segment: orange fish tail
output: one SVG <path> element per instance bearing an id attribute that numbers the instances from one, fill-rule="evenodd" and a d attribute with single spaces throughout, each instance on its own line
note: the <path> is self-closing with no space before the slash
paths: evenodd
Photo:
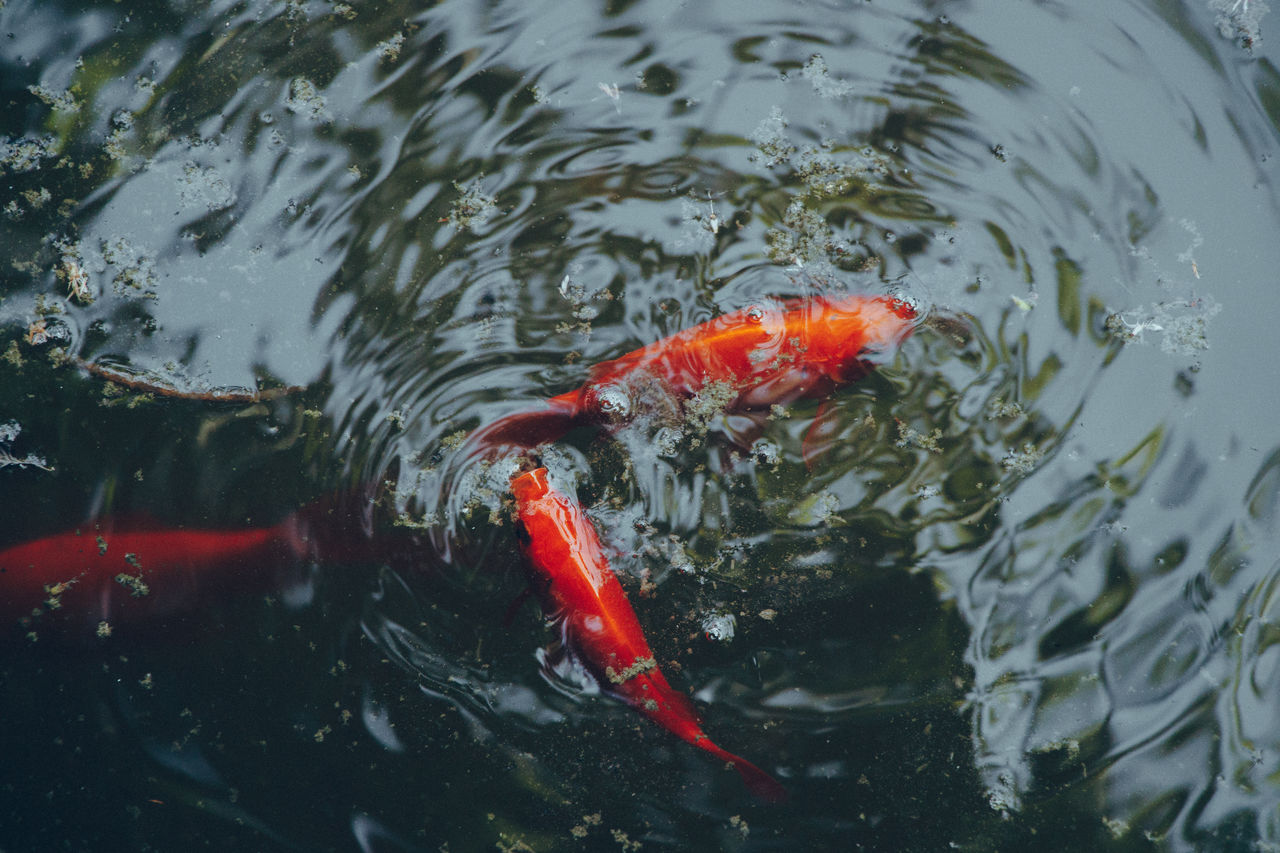
<path id="1" fill-rule="evenodd" d="M 774 777 L 747 760 L 720 747 L 705 736 L 695 742 L 695 745 L 717 757 L 734 768 L 738 772 L 749 791 L 760 800 L 772 803 L 782 802 L 788 800 L 788 792 Z"/>

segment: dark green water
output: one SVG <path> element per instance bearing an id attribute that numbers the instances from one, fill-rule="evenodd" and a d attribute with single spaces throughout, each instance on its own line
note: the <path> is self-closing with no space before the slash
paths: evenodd
<path id="1" fill-rule="evenodd" d="M 331 535 L 353 549 L 293 570 L 270 594 L 215 594 L 161 626 L 120 623 L 111 637 L 62 638 L 8 625 L 0 658 L 0 850 L 190 850 L 958 849 L 1275 850 L 1280 843 L 1280 671 L 1275 646 L 1280 516 L 1276 319 L 1280 317 L 1280 218 L 1275 185 L 1280 86 L 1263 2 L 535 3 L 97 2 L 6 0 L 0 21 L 0 548 L 106 516 L 224 529 L 273 522 L 323 496 L 344 495 Z M 459 434 L 581 382 L 589 366 L 754 301 L 827 289 L 905 293 L 935 316 L 881 370 L 831 401 L 839 442 L 813 472 L 799 455 L 816 404 L 794 404 L 745 456 L 719 436 L 645 417 L 613 439 L 581 431 L 543 456 L 589 507 L 665 671 L 698 703 L 710 736 L 780 777 L 792 794 L 782 807 L 753 802 L 735 775 L 583 683 L 531 603 L 503 621 L 525 580 L 502 498 L 506 472 L 469 464 L 456 450 Z M 65 358 L 119 365 L 180 389 L 297 386 L 302 390 L 257 405 L 121 394 Z M 734 614 L 733 640 L 707 640 L 704 619 Z M 351 513 L 366 488 L 379 498 L 366 527 Z"/>

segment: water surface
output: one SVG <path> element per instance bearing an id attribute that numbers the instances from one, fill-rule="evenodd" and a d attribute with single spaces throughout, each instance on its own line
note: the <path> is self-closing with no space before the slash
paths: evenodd
<path id="1" fill-rule="evenodd" d="M 0 230 L 7 257 L 0 288 L 0 546 L 108 516 L 225 529 L 274 522 L 315 501 L 336 501 L 333 557 L 293 568 L 268 594 L 219 595 L 159 626 L 117 624 L 111 637 L 53 637 L 38 624 L 11 627 L 0 664 L 5 726 L 0 842 L 5 849 L 170 849 L 197 844 L 264 850 L 695 849 L 1024 849 L 1272 849 L 1280 840 L 1275 630 L 1280 469 L 1271 325 L 1280 313 L 1275 172 L 1280 93 L 1265 3 L 602 3 L 6 2 L 0 10 Z M 465 432 L 584 381 L 590 366 L 731 310 L 777 298 L 848 289 L 913 298 L 932 318 L 868 379 L 837 394 L 822 414 L 839 439 L 813 471 L 800 456 L 816 403 L 795 403 L 744 451 L 704 419 L 674 423 L 653 409 L 614 437 L 579 430 L 541 458 L 589 508 L 667 675 L 696 698 L 712 738 L 780 777 L 793 797 L 780 808 L 752 802 L 735 776 L 603 695 L 567 659 L 532 603 L 504 618 L 525 582 L 503 497 L 507 468 L 478 465 L 457 450 Z M 187 397 L 123 391 L 77 363 L 108 364 Z M 294 389 L 255 403 L 210 399 L 234 389 Z M 733 639 L 706 636 L 732 614 Z"/>

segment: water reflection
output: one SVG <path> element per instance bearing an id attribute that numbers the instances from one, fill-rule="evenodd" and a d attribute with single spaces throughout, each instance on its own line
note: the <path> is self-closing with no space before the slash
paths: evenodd
<path id="1" fill-rule="evenodd" d="M 373 565 L 318 567 L 309 604 L 262 620 L 295 619 L 332 660 L 313 666 L 316 684 L 356 668 L 349 687 L 282 686 L 276 761 L 348 764 L 332 826 L 364 845 L 559 843 L 611 829 L 681 845 L 720 843 L 1006 844 L 1069 824 L 1093 841 L 1192 847 L 1275 841 L 1272 616 L 1276 484 L 1269 346 L 1276 211 L 1270 182 L 1276 75 L 1261 38 L 1265 3 L 1072 9 L 1035 3 L 992 11 L 925 2 L 844 6 L 623 4 L 397 4 L 377 9 L 344 3 L 56 4 L 10 1 L 1 11 L 5 97 L 19 106 L 0 120 L 5 182 L 1 423 L 19 422 L 0 448 L 15 460 L 43 456 L 56 472 L 5 465 L 4 515 L 58 530 L 92 512 L 158 511 L 181 520 L 271 515 L 351 484 L 377 484 L 373 535 L 400 542 Z M 502 501 L 512 464 L 476 465 L 458 451 L 467 432 L 581 383 L 589 366 L 747 305 L 837 287 L 909 295 L 936 316 L 891 362 L 823 407 L 798 402 L 762 427 L 710 415 L 686 431 L 657 416 L 612 437 L 581 429 L 541 458 L 586 500 L 663 661 L 677 661 L 712 721 L 796 785 L 795 811 L 749 814 L 749 833 L 726 821 L 741 809 L 717 769 L 643 734 L 546 656 L 548 685 L 533 653 L 548 637 L 529 610 L 501 625 L 522 580 Z M 100 406 L 100 383 L 61 363 L 57 351 L 124 365 L 185 387 L 308 385 L 306 394 L 232 412 L 129 398 L 136 409 Z M 250 753 L 209 741 L 197 770 L 168 769 L 189 792 L 245 790 L 236 814 L 306 847 L 319 833 L 273 793 L 276 781 Z M 321 717 L 336 702 L 364 729 L 347 763 L 280 745 L 342 722 Z M 409 804 L 361 768 L 385 761 L 434 801 Z M 830 447 L 812 471 L 800 452 L 815 418 Z M 735 616 L 732 643 L 705 639 L 708 616 Z M 8 669 L 38 695 L 48 674 L 18 662 Z M 176 686 L 156 717 L 176 724 L 187 696 Z M 93 716 L 145 719 L 115 698 Z M 259 657 L 254 617 L 235 655 Z M 422 771 L 463 762 L 475 775 Z M 463 809 L 457 834 L 437 827 Z"/>

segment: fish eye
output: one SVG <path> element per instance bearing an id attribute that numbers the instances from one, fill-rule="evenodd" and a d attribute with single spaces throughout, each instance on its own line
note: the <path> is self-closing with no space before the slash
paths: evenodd
<path id="1" fill-rule="evenodd" d="M 888 293 L 891 301 L 889 307 L 896 314 L 904 319 L 922 319 L 921 314 L 924 306 L 922 300 L 916 296 L 898 291 Z"/>
<path id="2" fill-rule="evenodd" d="M 756 323 L 762 322 L 765 316 L 765 311 L 760 305 L 752 305 L 747 308 L 745 312 L 746 319 Z"/>
<path id="3" fill-rule="evenodd" d="M 608 386 L 599 390 L 596 396 L 596 405 L 601 413 L 613 419 L 625 417 L 631 412 L 631 400 L 625 391 L 615 386 Z"/>

